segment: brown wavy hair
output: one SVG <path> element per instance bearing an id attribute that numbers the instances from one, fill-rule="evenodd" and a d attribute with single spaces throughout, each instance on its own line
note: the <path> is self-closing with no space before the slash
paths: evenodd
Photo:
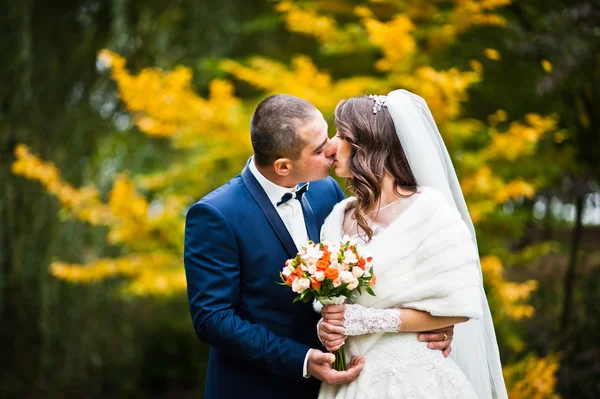
<path id="1" fill-rule="evenodd" d="M 353 216 L 357 223 L 368 236 L 368 242 L 372 239 L 373 231 L 368 224 L 366 217 L 367 213 L 377 208 L 381 197 L 381 188 L 384 177 L 388 174 L 392 176 L 396 193 L 399 197 L 410 197 L 400 194 L 400 188 L 416 193 L 417 189 L 417 184 L 396 132 L 392 118 L 386 107 L 382 107 L 375 115 L 373 112 L 374 100 L 365 95 L 344 100 L 338 103 L 334 112 L 336 126 L 340 137 L 351 145 L 351 151 L 347 163 L 347 167 L 352 176 L 348 181 L 348 186 L 358 200 L 358 206 Z"/>

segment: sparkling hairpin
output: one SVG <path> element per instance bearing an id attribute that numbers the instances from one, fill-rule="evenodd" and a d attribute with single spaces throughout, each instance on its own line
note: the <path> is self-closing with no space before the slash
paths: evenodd
<path id="1" fill-rule="evenodd" d="M 374 106 L 373 107 L 373 113 L 375 114 L 383 108 L 381 107 L 387 107 L 387 97 L 384 95 L 369 95 L 369 98 L 374 100 L 375 102 Z"/>

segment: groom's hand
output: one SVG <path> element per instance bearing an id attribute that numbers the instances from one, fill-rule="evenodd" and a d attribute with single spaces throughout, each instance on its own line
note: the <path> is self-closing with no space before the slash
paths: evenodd
<path id="1" fill-rule="evenodd" d="M 454 326 L 450 326 L 435 330 L 420 333 L 418 337 L 419 341 L 428 342 L 428 348 L 436 350 L 442 350 L 444 357 L 447 357 L 450 353 L 452 351 L 451 344 L 453 338 L 454 330 Z"/>
<path id="2" fill-rule="evenodd" d="M 365 359 L 359 356 L 353 357 L 347 367 L 347 371 L 337 371 L 331 367 L 336 357 L 331 353 L 325 353 L 316 349 L 311 349 L 309 356 L 307 370 L 310 375 L 330 385 L 338 385 L 350 383 L 356 379 L 364 367 Z"/>

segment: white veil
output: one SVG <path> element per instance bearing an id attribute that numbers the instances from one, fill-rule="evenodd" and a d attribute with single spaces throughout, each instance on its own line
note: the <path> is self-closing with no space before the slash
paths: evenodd
<path id="1" fill-rule="evenodd" d="M 419 186 L 433 187 L 442 193 L 450 205 L 456 207 L 471 232 L 476 248 L 477 242 L 474 227 L 450 157 L 431 113 L 425 101 L 420 97 L 405 90 L 395 90 L 387 95 L 387 107 L 395 124 L 395 128 L 415 178 Z M 483 317 L 478 320 L 472 319 L 465 323 L 456 325 L 453 339 L 451 356 L 468 378 L 480 399 L 504 399 L 508 397 L 502 373 L 502 368 L 491 314 L 483 286 L 483 278 L 481 281 Z M 480 274 L 481 276 L 481 266 L 478 260 Z"/>

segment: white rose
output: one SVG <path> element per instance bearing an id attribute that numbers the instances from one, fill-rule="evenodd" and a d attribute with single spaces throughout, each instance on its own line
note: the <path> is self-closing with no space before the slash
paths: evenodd
<path id="1" fill-rule="evenodd" d="M 353 280 L 348 284 L 347 289 L 349 290 L 353 290 L 357 287 L 359 283 L 358 279 L 353 277 Z"/>
<path id="2" fill-rule="evenodd" d="M 343 283 L 349 283 L 354 280 L 355 280 L 355 278 L 351 272 L 347 271 L 341 271 L 339 275 L 340 278 Z"/>
<path id="3" fill-rule="evenodd" d="M 318 245 L 312 245 L 308 247 L 307 246 L 306 254 L 301 257 L 304 259 L 311 259 L 315 261 L 315 262 L 319 260 L 323 255 L 323 251 L 319 249 Z"/>
<path id="4" fill-rule="evenodd" d="M 311 273 L 309 274 L 314 275 L 316 273 L 317 269 L 316 264 L 309 264 L 308 269 L 308 273 Z"/>
<path id="5" fill-rule="evenodd" d="M 328 243 L 327 246 L 329 252 L 336 257 L 338 253 L 340 248 L 339 244 L 334 244 Z"/>
<path id="6" fill-rule="evenodd" d="M 337 267 L 338 271 L 343 272 L 348 271 L 350 268 L 349 264 L 344 261 L 343 263 L 337 265 Z"/>
<path id="7" fill-rule="evenodd" d="M 339 269 L 339 265 L 340 265 L 338 261 L 337 256 L 333 256 L 333 254 L 330 259 L 330 267 L 337 268 Z"/>
<path id="8" fill-rule="evenodd" d="M 324 271 L 316 271 L 313 275 L 313 276 L 317 281 L 322 282 L 325 278 L 325 276 Z"/>
<path id="9" fill-rule="evenodd" d="M 286 266 L 283 270 L 282 273 L 284 277 L 288 277 L 289 275 L 293 273 L 293 272 L 290 267 Z"/>
<path id="10" fill-rule="evenodd" d="M 344 263 L 353 264 L 358 262 L 358 259 L 355 253 L 348 249 L 344 252 Z"/>
<path id="11" fill-rule="evenodd" d="M 334 287 L 337 287 L 341 285 L 342 283 L 340 277 L 338 276 L 334 281 L 333 279 L 333 283 L 332 281 Z"/>
<path id="12" fill-rule="evenodd" d="M 359 278 L 364 274 L 364 270 L 361 268 L 357 266 L 356 266 L 352 268 L 352 275 L 357 278 Z"/>
<path id="13" fill-rule="evenodd" d="M 297 293 L 301 293 L 307 289 L 310 285 L 310 280 L 306 278 L 298 278 L 293 281 L 292 286 L 292 290 Z"/>

